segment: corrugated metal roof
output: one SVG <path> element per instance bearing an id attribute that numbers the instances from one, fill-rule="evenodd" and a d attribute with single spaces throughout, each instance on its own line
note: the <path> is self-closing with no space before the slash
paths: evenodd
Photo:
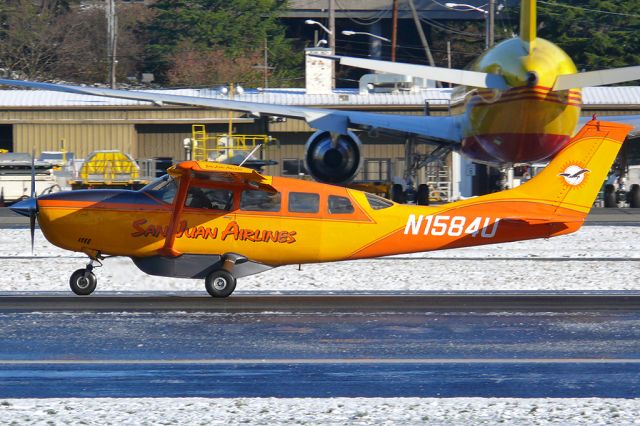
<path id="1" fill-rule="evenodd" d="M 583 89 L 583 104 L 591 106 L 598 105 L 640 105 L 640 87 L 636 86 L 621 86 L 619 87 L 589 87 Z"/>
<path id="2" fill-rule="evenodd" d="M 331 94 L 323 95 L 307 95 L 303 89 L 279 89 L 257 90 L 253 89 L 234 96 L 235 100 L 286 105 L 310 105 L 314 106 L 335 105 L 355 106 L 360 105 L 421 105 L 427 100 L 434 104 L 448 104 L 450 97 L 451 89 L 427 89 L 414 93 L 380 93 L 360 95 L 356 89 L 338 89 Z M 48 91 L 24 90 L 0 90 L 0 107 L 60 107 L 81 106 L 94 107 L 113 106 L 150 106 L 151 102 L 136 101 Z M 153 90 L 144 92 L 158 92 L 177 95 L 227 99 L 226 95 L 215 89 L 178 89 L 174 90 Z"/>
<path id="3" fill-rule="evenodd" d="M 397 106 L 401 105 L 422 106 L 427 101 L 432 105 L 446 105 L 450 102 L 452 89 L 425 89 L 418 92 L 384 93 L 359 94 L 357 89 L 336 89 L 332 94 L 322 95 L 307 95 L 303 89 L 285 89 L 247 90 L 242 94 L 236 94 L 234 99 L 244 101 L 288 105 L 331 106 Z M 0 90 L 0 107 L 97 107 L 120 106 L 151 106 L 148 102 L 46 91 L 32 90 Z M 626 87 L 591 87 L 583 89 L 583 102 L 584 106 L 609 105 L 640 105 L 640 87 L 636 86 Z M 177 89 L 175 90 L 151 90 L 146 92 L 157 92 L 180 95 L 228 99 L 216 89 Z"/>

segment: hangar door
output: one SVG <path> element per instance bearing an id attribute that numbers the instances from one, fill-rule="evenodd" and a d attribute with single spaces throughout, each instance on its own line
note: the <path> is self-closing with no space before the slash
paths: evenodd
<path id="1" fill-rule="evenodd" d="M 13 149 L 13 125 L 0 125 L 0 150 L 6 150 L 12 153 Z"/>

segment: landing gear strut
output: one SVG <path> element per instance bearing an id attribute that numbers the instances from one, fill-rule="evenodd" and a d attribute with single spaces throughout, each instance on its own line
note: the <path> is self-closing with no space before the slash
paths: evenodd
<path id="1" fill-rule="evenodd" d="M 96 260 L 99 264 L 99 259 L 91 259 L 87 265 L 86 269 L 77 269 L 71 276 L 69 282 L 71 290 L 77 295 L 83 296 L 90 295 L 96 289 L 97 283 L 97 279 L 94 273 L 92 272 L 94 268 L 93 263 Z"/>

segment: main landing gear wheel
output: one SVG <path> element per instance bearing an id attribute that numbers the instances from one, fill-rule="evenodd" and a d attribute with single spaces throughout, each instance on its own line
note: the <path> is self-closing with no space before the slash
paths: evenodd
<path id="1" fill-rule="evenodd" d="M 87 269 L 78 269 L 71 275 L 70 280 L 70 287 L 73 292 L 78 295 L 84 296 L 89 295 L 94 291 L 97 285 L 97 279 L 95 275 L 91 270 Z"/>
<path id="2" fill-rule="evenodd" d="M 232 294 L 236 286 L 236 278 L 229 272 L 221 269 L 213 272 L 206 277 L 205 282 L 206 291 L 213 297 L 220 298 L 225 298 Z"/>

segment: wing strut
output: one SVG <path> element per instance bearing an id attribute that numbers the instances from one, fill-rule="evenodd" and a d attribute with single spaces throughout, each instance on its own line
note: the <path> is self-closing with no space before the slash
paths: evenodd
<path id="1" fill-rule="evenodd" d="M 175 201 L 174 210 L 168 227 L 164 246 L 158 252 L 160 255 L 170 257 L 177 257 L 183 254 L 182 253 L 174 249 L 174 244 L 178 225 L 181 213 L 184 207 L 189 185 L 191 180 L 191 173 L 187 172 L 182 174 L 178 191 Z"/>

